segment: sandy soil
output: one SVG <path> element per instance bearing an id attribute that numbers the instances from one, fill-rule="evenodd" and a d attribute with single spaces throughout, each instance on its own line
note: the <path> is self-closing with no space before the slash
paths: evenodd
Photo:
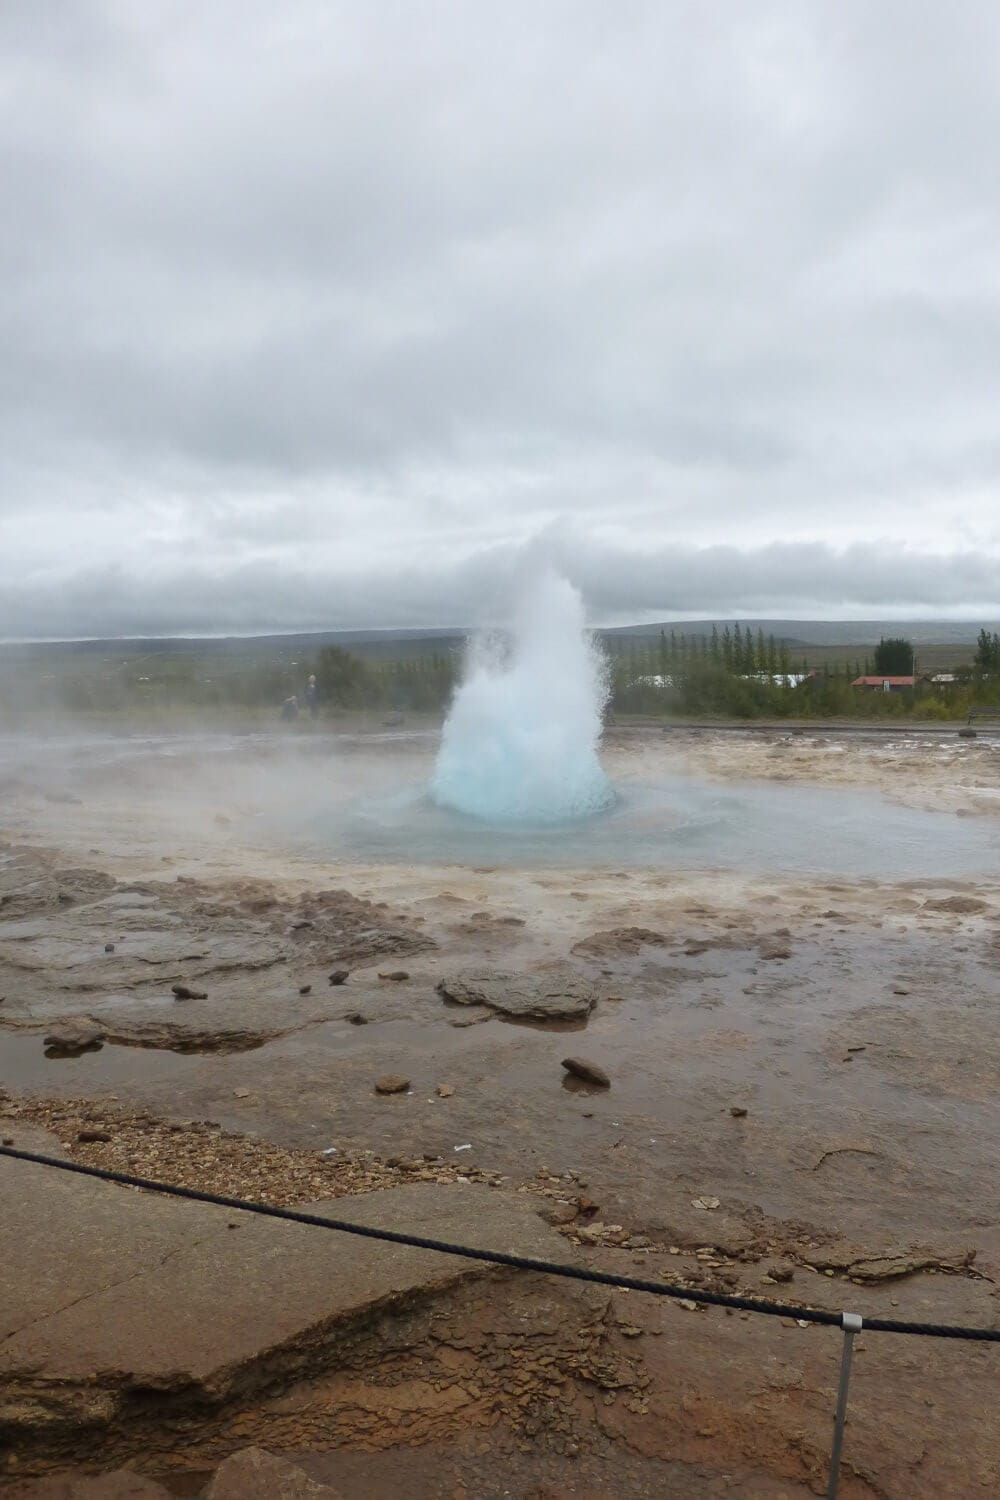
<path id="1" fill-rule="evenodd" d="M 274 833 L 296 808 L 322 797 L 322 781 L 265 745 L 236 765 L 197 748 L 118 762 L 98 746 L 49 757 L 7 745 L 0 835 L 0 1130 L 11 1137 L 46 1128 L 79 1158 L 286 1202 L 385 1185 L 419 1176 L 474 1175 L 523 1188 L 596 1266 L 864 1313 L 994 1326 L 999 1259 L 1000 881 L 868 880 L 606 867 L 501 868 L 323 860 Z M 402 1474 L 414 1495 L 796 1496 L 823 1491 L 839 1344 L 826 1331 L 621 1295 L 605 1304 L 633 1373 L 619 1386 L 568 1374 L 563 1398 L 517 1403 L 490 1361 L 512 1318 L 534 1319 L 533 1358 L 559 1357 L 559 1297 L 527 1279 L 445 1309 L 466 1383 L 471 1369 L 485 1396 L 474 1410 L 449 1413 L 443 1365 L 431 1421 L 400 1422 L 392 1393 L 414 1375 L 431 1328 L 413 1330 L 411 1366 L 374 1341 L 363 1372 L 385 1420 L 354 1429 L 334 1422 L 342 1377 L 281 1393 L 234 1425 L 233 1412 L 206 1422 L 154 1470 L 184 1493 L 239 1439 L 300 1455 L 347 1496 L 397 1494 Z M 992 1413 L 997 1359 L 988 1347 L 868 1335 L 861 1342 L 842 1496 L 935 1497 L 1000 1491 L 1000 1443 Z M 611 773 L 651 780 L 687 766 L 721 781 L 754 778 L 872 789 L 898 802 L 989 820 L 1000 803 L 1000 749 L 987 741 L 621 731 L 607 746 Z M 512 1022 L 489 1008 L 448 1006 L 436 986 L 481 971 L 511 973 L 552 995 L 582 986 L 596 1003 L 585 1019 Z M 433 747 L 367 740 L 349 761 L 360 789 L 376 756 L 425 767 Z M 122 1457 L 121 1436 L 87 1433 L 58 1460 L 110 1467 Z M 611 1076 L 610 1090 L 574 1083 L 560 1066 L 568 1054 L 591 1059 Z M 45 1057 L 44 1037 L 77 1035 L 94 1046 L 77 1057 Z M 373 1087 L 388 1072 L 411 1080 L 407 1092 L 383 1097 Z M 175 983 L 204 992 L 203 999 L 176 1000 Z"/>
<path id="2" fill-rule="evenodd" d="M 954 730 L 941 732 L 902 728 L 894 732 L 866 733 L 854 730 L 765 729 L 723 733 L 706 730 L 670 730 L 669 746 L 689 770 L 724 781 L 751 779 L 876 790 L 888 800 L 910 807 L 972 815 L 1000 815 L 1000 734 L 983 732 L 974 739 L 961 739 Z M 640 756 L 657 756 L 647 734 L 639 734 Z"/>

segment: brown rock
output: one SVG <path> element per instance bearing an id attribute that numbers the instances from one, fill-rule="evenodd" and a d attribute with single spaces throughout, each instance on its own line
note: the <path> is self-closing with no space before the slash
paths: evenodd
<path id="1" fill-rule="evenodd" d="M 779 935 L 764 939 L 758 946 L 758 952 L 761 960 L 783 960 L 791 957 L 791 947 L 788 941 Z"/>
<path id="2" fill-rule="evenodd" d="M 345 983 L 350 974 L 350 970 L 338 969 L 331 972 L 329 976 L 329 984 L 332 986 L 339 986 Z"/>
<path id="3" fill-rule="evenodd" d="M 790 1263 L 782 1262 L 767 1266 L 767 1274 L 774 1283 L 787 1283 L 793 1281 L 795 1268 Z"/>
<path id="4" fill-rule="evenodd" d="M 313 1480 L 298 1466 L 284 1459 L 275 1457 L 259 1449 L 249 1448 L 233 1454 L 220 1466 L 205 1492 L 205 1500 L 340 1500 L 339 1494 L 331 1487 Z"/>
<path id="5" fill-rule="evenodd" d="M 69 1023 L 54 1030 L 44 1037 L 44 1044 L 45 1055 L 50 1058 L 73 1057 L 92 1051 L 100 1050 L 105 1040 L 105 1033 L 97 1028 Z"/>
<path id="6" fill-rule="evenodd" d="M 572 1203 L 554 1203 L 540 1210 L 542 1219 L 553 1225 L 564 1225 L 573 1222 L 577 1217 L 577 1206 Z"/>
<path id="7" fill-rule="evenodd" d="M 636 955 L 646 946 L 662 947 L 669 944 L 670 939 L 662 932 L 640 927 L 623 927 L 593 932 L 573 946 L 572 952 L 591 957 L 604 957 L 622 955 Z"/>
<path id="8" fill-rule="evenodd" d="M 378 979 L 390 981 L 399 982 L 408 980 L 410 976 L 407 971 L 399 970 L 397 971 L 383 972 L 379 972 Z"/>
<path id="9" fill-rule="evenodd" d="M 410 1087 L 410 1080 L 402 1075 L 391 1074 L 380 1077 L 374 1085 L 376 1093 L 388 1095 L 406 1092 Z"/>
<path id="10" fill-rule="evenodd" d="M 747 1116 L 748 1112 L 747 1107 L 736 1105 L 732 1105 L 730 1108 L 730 1114 L 735 1118 L 743 1118 Z"/>
<path id="11" fill-rule="evenodd" d="M 563 1060 L 561 1065 L 570 1074 L 596 1086 L 604 1088 L 610 1087 L 610 1079 L 606 1073 L 595 1064 L 585 1059 L 577 1057 L 570 1057 Z"/>
<path id="12" fill-rule="evenodd" d="M 594 1007 L 597 997 L 593 987 L 570 971 L 553 969 L 539 975 L 510 973 L 494 970 L 472 972 L 441 980 L 436 990 L 447 1001 L 461 1006 L 487 1007 L 506 1015 L 543 1019 L 585 1018 Z"/>
<path id="13" fill-rule="evenodd" d="M 77 1141 L 83 1143 L 110 1142 L 111 1138 L 110 1133 L 104 1130 L 95 1128 L 84 1128 L 77 1132 Z"/>
<path id="14" fill-rule="evenodd" d="M 924 909 L 929 911 L 950 912 L 962 914 L 977 914 L 989 910 L 988 903 L 978 898 L 960 895 L 954 895 L 949 897 L 927 900 L 924 904 Z"/>
<path id="15" fill-rule="evenodd" d="M 172 986 L 172 992 L 177 1000 L 198 1000 L 207 998 L 207 991 L 199 990 L 182 983 L 177 983 Z"/>
<path id="16" fill-rule="evenodd" d="M 361 1013 L 356 1011 L 347 1014 L 346 1018 L 350 1024 L 357 1026 L 368 1024 L 367 1018 Z"/>
<path id="17" fill-rule="evenodd" d="M 446 1099 L 452 1097 L 455 1091 L 453 1086 L 446 1084 L 439 1084 L 436 1088 L 436 1093 L 439 1098 Z"/>

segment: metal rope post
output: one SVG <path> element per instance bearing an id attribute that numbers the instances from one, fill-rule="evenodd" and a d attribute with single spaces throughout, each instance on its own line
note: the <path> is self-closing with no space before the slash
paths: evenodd
<path id="1" fill-rule="evenodd" d="M 834 1422 L 834 1432 L 827 1500 L 835 1500 L 838 1494 L 841 1457 L 846 1419 L 854 1337 L 862 1329 L 863 1320 L 860 1315 L 844 1312 L 841 1317 L 844 1336 L 836 1412 Z"/>

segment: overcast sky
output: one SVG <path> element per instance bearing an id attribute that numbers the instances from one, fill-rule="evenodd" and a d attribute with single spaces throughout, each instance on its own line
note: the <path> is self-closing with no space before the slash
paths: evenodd
<path id="1" fill-rule="evenodd" d="M 582 586 L 594 622 L 682 615 L 1000 615 L 1000 4 L 865 0 L 449 0 L 2 0 L 0 21 L 0 636 L 475 623 L 500 608 L 512 578 L 534 557 L 554 561 Z"/>

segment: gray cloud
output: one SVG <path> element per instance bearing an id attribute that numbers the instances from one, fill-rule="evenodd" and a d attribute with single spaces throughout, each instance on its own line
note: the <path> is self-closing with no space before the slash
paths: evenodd
<path id="1" fill-rule="evenodd" d="M 109 0 L 62 7 L 7 0 L 0 20 L 0 615 L 7 634 L 225 628 L 451 620 L 504 591 L 504 570 L 557 535 L 596 616 L 633 610 L 797 613 L 847 608 L 996 609 L 1000 596 L 1000 453 L 995 418 L 1000 306 L 995 247 L 1000 237 L 1000 10 L 983 0 L 951 10 L 797 0 L 714 6 L 635 0 L 611 10 L 594 0 L 486 7 L 436 0 L 417 6 L 250 0 L 151 0 L 140 8 Z"/>
<path id="2" fill-rule="evenodd" d="M 998 619 L 995 564 L 980 553 L 923 554 L 894 549 L 887 579 L 886 548 L 859 543 L 839 552 L 821 543 L 772 544 L 752 551 L 721 546 L 641 552 L 599 545 L 551 532 L 522 547 L 496 546 L 457 563 L 309 572 L 291 565 L 247 564 L 213 574 L 196 568 L 160 571 L 151 580 L 114 566 L 80 570 L 61 588 L 40 596 L 30 585 L 8 588 L 0 601 L 0 636 L 143 635 L 494 624 L 506 618 L 521 579 L 539 566 L 554 566 L 582 588 L 595 624 L 687 615 L 797 616 L 814 609 L 831 618 L 954 614 L 954 600 L 969 601 L 965 609 Z"/>

